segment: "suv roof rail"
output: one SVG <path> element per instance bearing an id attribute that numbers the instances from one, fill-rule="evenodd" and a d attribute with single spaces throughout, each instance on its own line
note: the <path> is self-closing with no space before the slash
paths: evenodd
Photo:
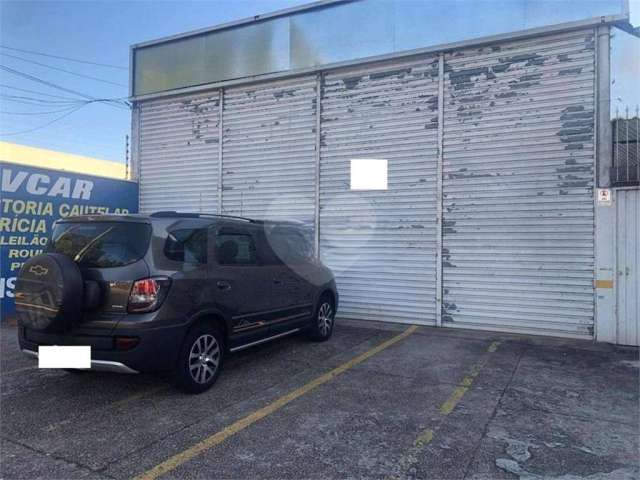
<path id="1" fill-rule="evenodd" d="M 184 218 L 205 218 L 209 217 L 216 218 L 225 218 L 245 221 L 253 223 L 262 223 L 262 221 L 240 216 L 229 215 L 221 214 L 197 213 L 186 212 L 168 211 L 159 211 L 151 214 L 150 217 L 155 218 L 173 218 L 177 217 Z"/>

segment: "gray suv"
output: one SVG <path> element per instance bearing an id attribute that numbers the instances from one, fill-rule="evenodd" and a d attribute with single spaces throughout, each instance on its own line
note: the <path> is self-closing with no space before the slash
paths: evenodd
<path id="1" fill-rule="evenodd" d="M 171 371 L 178 386 L 188 392 L 199 393 L 211 387 L 218 378 L 226 354 L 298 332 L 305 332 L 314 341 L 325 341 L 331 337 L 339 297 L 331 271 L 314 258 L 309 229 L 297 222 L 258 221 L 241 217 L 170 212 L 159 212 L 151 215 L 109 215 L 69 217 L 55 222 L 47 252 L 26 262 L 19 273 L 15 290 L 16 309 L 19 323 L 19 344 L 24 353 L 37 357 L 40 345 L 90 345 L 92 369 L 125 372 Z"/>

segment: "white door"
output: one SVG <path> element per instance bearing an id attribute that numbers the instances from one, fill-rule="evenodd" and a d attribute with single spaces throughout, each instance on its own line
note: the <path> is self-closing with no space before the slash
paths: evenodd
<path id="1" fill-rule="evenodd" d="M 616 280 L 614 284 L 616 299 L 617 337 L 617 344 L 640 346 L 640 282 L 639 278 L 640 258 L 640 189 L 622 189 L 616 191 Z"/>

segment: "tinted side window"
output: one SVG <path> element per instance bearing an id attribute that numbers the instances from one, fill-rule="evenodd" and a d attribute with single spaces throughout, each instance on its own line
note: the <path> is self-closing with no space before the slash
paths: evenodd
<path id="1" fill-rule="evenodd" d="M 207 229 L 182 229 L 169 232 L 165 245 L 164 251 L 167 258 L 176 261 L 188 263 L 207 264 Z"/>
<path id="2" fill-rule="evenodd" d="M 251 235 L 246 234 L 226 233 L 219 233 L 216 238 L 216 254 L 219 265 L 254 265 L 257 263 L 256 256 L 256 249 L 254 241 Z"/>

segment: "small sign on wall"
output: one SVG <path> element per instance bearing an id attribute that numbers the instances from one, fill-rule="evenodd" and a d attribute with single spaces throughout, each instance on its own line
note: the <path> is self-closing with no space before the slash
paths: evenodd
<path id="1" fill-rule="evenodd" d="M 386 159 L 351 159 L 351 173 L 350 190 L 387 190 L 388 186 L 388 163 Z"/>
<path id="2" fill-rule="evenodd" d="M 612 194 L 611 189 L 601 188 L 602 189 L 597 189 L 597 201 L 599 206 L 611 206 L 612 204 Z"/>

